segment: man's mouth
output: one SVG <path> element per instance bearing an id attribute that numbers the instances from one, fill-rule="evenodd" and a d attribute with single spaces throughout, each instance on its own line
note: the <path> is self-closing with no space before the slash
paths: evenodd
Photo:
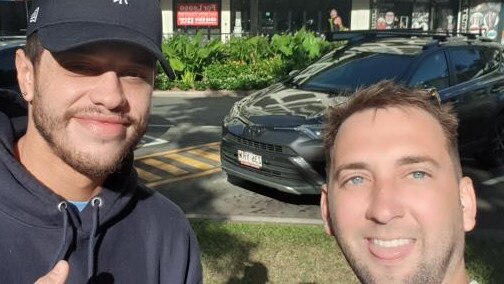
<path id="1" fill-rule="evenodd" d="M 390 262 L 391 261 L 396 261 L 404 258 L 411 252 L 414 247 L 416 240 L 411 238 L 390 238 L 386 239 L 382 238 L 367 238 L 370 253 L 376 258 L 380 261 Z"/>
<path id="2" fill-rule="evenodd" d="M 74 117 L 78 123 L 95 134 L 100 136 L 111 137 L 116 137 L 124 134 L 126 129 L 129 124 L 128 120 L 121 117 L 115 116 L 111 116 L 95 115 L 91 116 L 85 115 L 87 116 L 78 116 Z"/>
<path id="3" fill-rule="evenodd" d="M 387 248 L 391 248 L 403 246 L 410 243 L 413 240 L 409 239 L 401 239 L 385 240 L 375 239 L 371 239 L 372 243 L 377 246 Z"/>

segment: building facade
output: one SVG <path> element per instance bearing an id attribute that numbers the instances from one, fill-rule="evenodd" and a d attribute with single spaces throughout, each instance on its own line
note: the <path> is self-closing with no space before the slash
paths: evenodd
<path id="1" fill-rule="evenodd" d="M 221 38 L 225 41 L 232 36 L 265 35 L 295 31 L 303 27 L 320 34 L 328 30 L 330 9 L 335 8 L 342 19 L 344 25 L 352 30 L 383 29 L 397 28 L 402 29 L 413 28 L 425 30 L 448 32 L 480 32 L 487 37 L 500 41 L 504 39 L 503 32 L 504 24 L 501 19 L 504 15 L 503 1 L 492 0 L 337 0 L 184 0 L 160 0 L 163 11 L 163 33 L 167 38 L 177 33 L 193 34 L 201 31 L 210 38 Z M 3 34 L 12 34 L 26 29 L 26 9 L 30 2 L 0 0 L 0 28 Z"/>

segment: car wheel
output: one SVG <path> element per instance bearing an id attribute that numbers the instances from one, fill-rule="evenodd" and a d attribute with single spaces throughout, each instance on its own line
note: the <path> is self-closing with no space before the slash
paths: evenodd
<path id="1" fill-rule="evenodd" d="M 481 158 L 481 162 L 489 166 L 493 167 L 500 166 L 504 164 L 504 116 L 499 116 L 496 121 L 488 149 L 485 154 Z"/>

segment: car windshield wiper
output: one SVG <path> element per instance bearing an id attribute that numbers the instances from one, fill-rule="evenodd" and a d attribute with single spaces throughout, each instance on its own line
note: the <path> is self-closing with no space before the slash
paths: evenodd
<path id="1" fill-rule="evenodd" d="M 292 80 L 287 80 L 283 82 L 283 85 L 289 87 L 296 89 L 301 89 L 299 83 L 295 82 Z"/>
<path id="2" fill-rule="evenodd" d="M 299 89 L 303 89 L 301 90 L 316 92 L 328 94 L 331 97 L 333 97 L 346 94 L 347 93 L 349 93 L 349 90 L 341 89 L 334 89 L 316 88 L 303 88 L 299 87 Z"/>

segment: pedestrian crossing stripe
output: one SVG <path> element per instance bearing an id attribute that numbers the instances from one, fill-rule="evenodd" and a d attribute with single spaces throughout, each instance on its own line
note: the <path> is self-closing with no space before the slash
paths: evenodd
<path id="1" fill-rule="evenodd" d="M 199 177 L 219 172 L 221 171 L 220 162 L 220 142 L 206 144 L 152 154 L 135 158 L 135 166 L 141 182 L 149 187 L 153 187 L 169 183 L 186 179 Z"/>

